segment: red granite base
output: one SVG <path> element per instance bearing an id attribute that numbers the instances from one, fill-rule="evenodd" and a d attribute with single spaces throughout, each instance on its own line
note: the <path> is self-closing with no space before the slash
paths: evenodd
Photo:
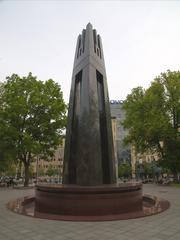
<path id="1" fill-rule="evenodd" d="M 89 187 L 85 186 L 69 185 L 40 185 L 36 186 L 35 199 L 35 211 L 41 214 L 47 213 L 48 214 L 60 214 L 66 216 L 104 216 L 117 214 L 129 212 L 140 211 L 142 210 L 142 185 L 139 183 L 132 184 L 118 184 L 97 186 Z"/>
<path id="2" fill-rule="evenodd" d="M 170 206 L 168 201 L 147 195 L 142 196 L 142 185 L 138 182 L 133 184 L 119 184 L 107 185 L 92 187 L 83 187 L 71 185 L 40 185 L 36 186 L 36 192 L 35 197 L 27 197 L 15 200 L 8 203 L 8 208 L 15 212 L 29 216 L 40 218 L 57 220 L 80 221 L 100 221 L 115 220 L 136 218 L 143 217 L 159 213 L 165 210 Z"/>

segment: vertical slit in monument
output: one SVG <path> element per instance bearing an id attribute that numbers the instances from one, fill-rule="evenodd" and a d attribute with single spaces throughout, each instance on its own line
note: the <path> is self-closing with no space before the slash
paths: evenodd
<path id="1" fill-rule="evenodd" d="M 94 47 L 94 51 L 96 54 L 96 30 L 93 30 L 93 35 Z"/>
<path id="2" fill-rule="evenodd" d="M 97 47 L 97 54 L 99 57 L 99 49 Z"/>
<path id="3" fill-rule="evenodd" d="M 105 99 L 104 92 L 103 75 L 98 71 L 96 71 L 97 83 L 98 101 L 99 111 L 100 125 L 100 129 L 101 147 L 102 167 L 103 177 L 103 183 L 109 183 L 110 179 L 109 170 L 108 172 L 109 166 L 108 142 L 107 126 L 105 108 Z"/>
<path id="4" fill-rule="evenodd" d="M 98 44 L 100 56 L 100 58 L 102 58 L 101 53 L 101 47 L 100 40 L 100 36 L 98 35 L 97 39 L 98 37 Z"/>
<path id="5" fill-rule="evenodd" d="M 84 29 L 82 33 L 82 39 L 83 51 L 84 53 L 85 45 L 85 40 L 86 30 Z"/>
<path id="6" fill-rule="evenodd" d="M 82 75 L 82 69 L 75 77 L 74 99 L 73 104 L 74 102 L 73 115 L 72 125 L 71 144 L 70 158 L 69 165 L 69 183 L 76 184 L 76 157 L 78 149 L 78 135 L 79 119 L 80 109 L 81 93 Z"/>
<path id="7" fill-rule="evenodd" d="M 77 53 L 77 59 L 79 56 L 79 52 L 81 44 L 81 35 L 79 38 L 78 48 Z"/>

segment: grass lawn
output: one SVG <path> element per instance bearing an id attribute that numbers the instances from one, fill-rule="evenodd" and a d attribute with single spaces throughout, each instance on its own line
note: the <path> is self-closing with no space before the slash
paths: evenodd
<path id="1" fill-rule="evenodd" d="M 180 188 L 180 183 L 170 183 L 169 186 L 174 186 Z"/>

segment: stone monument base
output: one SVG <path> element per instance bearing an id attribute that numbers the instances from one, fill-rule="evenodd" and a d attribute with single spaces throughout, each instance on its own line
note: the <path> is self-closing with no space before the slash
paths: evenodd
<path id="1" fill-rule="evenodd" d="M 59 214 L 67 216 L 85 216 L 103 216 L 119 214 L 128 212 L 141 211 L 142 209 L 142 187 L 140 183 L 136 184 L 111 184 L 99 186 L 90 186 L 64 185 L 36 185 L 35 202 L 35 211 L 40 213 L 55 214 Z"/>
<path id="2" fill-rule="evenodd" d="M 61 185 L 57 184 L 53 185 L 49 184 L 40 184 L 36 186 L 35 197 L 26 197 L 8 203 L 8 208 L 18 213 L 39 218 L 59 220 L 80 221 L 96 221 L 115 220 L 135 218 L 142 217 L 159 213 L 165 210 L 169 207 L 169 202 L 149 195 L 142 196 L 142 183 L 127 183 L 125 184 L 114 184 L 98 186 L 93 186 Z"/>

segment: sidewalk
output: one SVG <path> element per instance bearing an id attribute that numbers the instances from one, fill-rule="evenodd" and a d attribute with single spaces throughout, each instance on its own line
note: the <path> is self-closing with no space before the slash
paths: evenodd
<path id="1" fill-rule="evenodd" d="M 164 186 L 150 185 L 148 184 L 144 186 L 144 193 L 147 193 L 161 197 L 170 201 L 171 205 L 170 209 L 160 214 L 148 217 L 138 219 L 104 222 L 73 222 L 57 221 L 36 219 L 19 215 L 7 210 L 5 204 L 10 200 L 27 195 L 32 195 L 34 190 L 30 189 L 26 190 L 0 188 L 0 240 L 74 240 L 146 240 L 176 240 L 180 239 L 180 188 Z"/>

